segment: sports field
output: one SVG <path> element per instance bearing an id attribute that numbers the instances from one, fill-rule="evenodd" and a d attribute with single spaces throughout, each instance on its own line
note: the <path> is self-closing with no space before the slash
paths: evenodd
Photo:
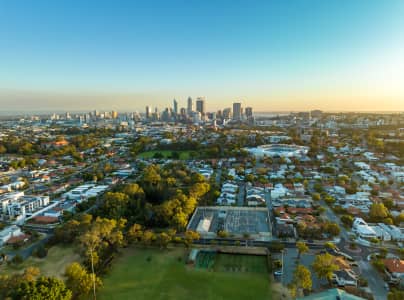
<path id="1" fill-rule="evenodd" d="M 248 272 L 268 274 L 266 257 L 264 256 L 247 255 L 235 254 L 227 254 L 219 253 L 208 251 L 200 251 L 196 258 L 195 267 L 200 269 L 204 269 L 216 271 L 221 272 Z"/>
<path id="2" fill-rule="evenodd" d="M 279 299 L 278 295 L 271 289 L 267 274 L 261 273 L 255 273 L 210 271 L 185 265 L 187 251 L 182 248 L 165 250 L 129 248 L 113 263 L 111 271 L 103 278 L 104 286 L 99 292 L 99 299 L 103 300 L 110 299 L 130 299 L 143 300 L 154 299 L 191 300 L 249 299 L 259 300 Z"/>
<path id="3" fill-rule="evenodd" d="M 182 160 L 186 160 L 190 158 L 190 152 L 192 151 L 179 151 L 161 150 L 157 150 L 153 151 L 149 151 L 143 152 L 137 155 L 138 158 L 147 159 L 153 159 L 156 153 L 161 153 L 164 157 L 165 158 L 172 158 L 173 151 L 174 152 L 179 154 L 179 159 Z"/>

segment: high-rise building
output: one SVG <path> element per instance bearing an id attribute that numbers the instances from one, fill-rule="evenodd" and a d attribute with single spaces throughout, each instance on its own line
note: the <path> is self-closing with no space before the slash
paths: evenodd
<path id="1" fill-rule="evenodd" d="M 178 103 L 176 99 L 173 99 L 173 110 L 175 115 L 179 114 L 178 113 Z"/>
<path id="2" fill-rule="evenodd" d="M 253 111 L 252 107 L 246 107 L 245 112 L 246 117 L 249 124 L 253 124 L 254 122 Z"/>
<path id="3" fill-rule="evenodd" d="M 202 118 L 205 114 L 205 98 L 203 97 L 198 97 L 196 100 L 196 111 L 201 113 Z"/>
<path id="4" fill-rule="evenodd" d="M 112 110 L 112 114 L 111 114 L 113 119 L 117 119 L 118 115 L 118 112 L 114 110 L 113 112 Z"/>
<path id="5" fill-rule="evenodd" d="M 151 112 L 152 114 L 151 108 L 150 106 L 146 106 L 146 112 L 145 116 L 148 121 L 151 117 Z"/>
<path id="6" fill-rule="evenodd" d="M 245 114 L 247 118 L 248 119 L 252 117 L 253 115 L 253 111 L 252 107 L 246 107 L 245 110 Z"/>
<path id="7" fill-rule="evenodd" d="M 241 103 L 233 103 L 233 120 L 241 120 L 242 114 Z"/>
<path id="8" fill-rule="evenodd" d="M 188 116 L 191 116 L 193 109 L 193 102 L 191 97 L 188 97 L 187 102 L 187 112 Z"/>
<path id="9" fill-rule="evenodd" d="M 230 119 L 231 117 L 231 108 L 225 108 L 224 110 L 223 108 L 222 114 L 222 118 L 225 119 Z"/>

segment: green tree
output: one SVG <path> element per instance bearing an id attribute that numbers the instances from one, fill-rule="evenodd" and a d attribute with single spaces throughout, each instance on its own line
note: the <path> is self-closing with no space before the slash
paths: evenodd
<path id="1" fill-rule="evenodd" d="M 330 242 L 326 242 L 324 245 L 325 248 L 332 249 L 336 249 L 336 245 L 334 243 Z"/>
<path id="2" fill-rule="evenodd" d="M 331 282 L 333 273 L 339 269 L 338 265 L 335 264 L 335 257 L 327 253 L 323 254 L 321 254 L 316 256 L 314 261 L 312 265 L 312 267 L 318 278 L 323 279 L 327 279 L 330 284 Z"/>
<path id="3" fill-rule="evenodd" d="M 66 283 L 67 287 L 73 291 L 73 296 L 76 298 L 89 295 L 92 291 L 93 287 L 93 281 L 92 274 L 88 273 L 86 269 L 83 266 L 76 262 L 71 263 L 66 269 L 65 273 L 66 279 Z M 95 279 L 96 286 L 97 288 L 101 286 L 102 282 L 100 278 L 96 276 Z"/>
<path id="4" fill-rule="evenodd" d="M 375 221 L 380 221 L 388 217 L 389 216 L 389 212 L 388 210 L 383 203 L 372 203 L 369 214 L 370 218 Z"/>
<path id="5" fill-rule="evenodd" d="M 168 233 L 162 232 L 158 234 L 157 234 L 156 238 L 158 243 L 161 249 L 166 248 L 172 239 L 170 235 Z"/>
<path id="6" fill-rule="evenodd" d="M 5 146 L 1 144 L 0 145 L 0 154 L 3 154 L 7 152 L 7 150 Z"/>
<path id="7" fill-rule="evenodd" d="M 128 205 L 129 201 L 129 197 L 125 193 L 117 192 L 107 192 L 104 196 L 102 206 L 101 204 L 100 209 L 102 216 L 115 219 L 117 220 L 123 217 L 127 214 Z"/>
<path id="8" fill-rule="evenodd" d="M 318 192 L 312 194 L 312 199 L 315 201 L 320 201 L 321 200 L 321 196 L 320 193 L 316 193 Z"/>
<path id="9" fill-rule="evenodd" d="M 339 235 L 341 230 L 338 224 L 336 223 L 330 222 L 326 223 L 326 224 L 324 228 L 325 232 L 329 234 L 334 237 Z"/>
<path id="10" fill-rule="evenodd" d="M 29 300 L 41 300 L 45 299 L 66 300 L 70 300 L 72 297 L 72 292 L 67 288 L 62 280 L 55 278 L 42 276 L 35 281 L 22 281 L 15 290 L 13 294 L 13 299 Z"/>
<path id="11" fill-rule="evenodd" d="M 152 243 L 156 238 L 156 236 L 154 232 L 150 230 L 145 230 L 147 231 L 144 231 L 141 239 L 142 243 L 146 246 L 150 246 Z"/>
<path id="12" fill-rule="evenodd" d="M 127 234 L 127 238 L 129 242 L 137 242 L 141 241 L 143 234 L 143 229 L 141 225 L 135 223 L 128 229 Z"/>
<path id="13" fill-rule="evenodd" d="M 197 232 L 191 230 L 187 230 L 184 235 L 184 243 L 187 248 L 192 244 L 194 240 L 199 240 L 200 238 L 200 234 Z"/>
<path id="14" fill-rule="evenodd" d="M 96 298 L 96 281 L 95 268 L 99 262 L 99 258 L 106 254 L 114 251 L 123 244 L 124 240 L 122 231 L 126 223 L 125 219 L 116 220 L 97 217 L 97 218 L 91 225 L 90 229 L 81 236 L 80 237 L 80 242 L 84 249 L 84 253 L 90 263 L 93 280 L 93 290 L 94 298 Z"/>
<path id="15" fill-rule="evenodd" d="M 341 219 L 341 221 L 344 225 L 348 227 L 352 227 L 353 221 L 353 217 L 349 215 L 342 215 L 340 219 Z"/>
<path id="16" fill-rule="evenodd" d="M 306 243 L 302 241 L 298 241 L 296 244 L 296 247 L 298 251 L 298 259 L 300 259 L 301 255 L 308 252 L 309 250 L 309 248 Z"/>
<path id="17" fill-rule="evenodd" d="M 296 288 L 298 293 L 302 294 L 302 290 L 311 290 L 312 286 L 312 281 L 311 274 L 310 270 L 303 265 L 299 264 L 296 268 L 293 274 L 293 281 L 292 281 Z"/>
<path id="18" fill-rule="evenodd" d="M 392 290 L 394 291 L 389 292 L 387 298 L 389 300 L 400 300 L 404 299 L 404 291 L 396 290 Z"/>

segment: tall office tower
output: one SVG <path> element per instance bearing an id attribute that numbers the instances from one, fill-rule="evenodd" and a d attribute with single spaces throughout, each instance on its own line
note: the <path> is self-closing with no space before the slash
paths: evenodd
<path id="1" fill-rule="evenodd" d="M 241 103 L 233 103 L 233 120 L 241 120 L 242 112 L 241 107 Z"/>
<path id="2" fill-rule="evenodd" d="M 151 109 L 151 108 L 150 106 L 146 106 L 145 116 L 146 120 L 149 120 L 151 117 L 151 112 L 152 114 Z"/>
<path id="3" fill-rule="evenodd" d="M 178 103 L 176 99 L 173 99 L 173 111 L 176 116 L 178 113 Z"/>
<path id="4" fill-rule="evenodd" d="M 247 119 L 252 118 L 253 114 L 253 110 L 252 107 L 246 107 L 245 110 L 245 114 L 247 118 Z"/>
<path id="5" fill-rule="evenodd" d="M 218 119 L 222 119 L 223 118 L 222 113 L 221 109 L 220 111 L 219 109 L 216 114 L 216 118 Z"/>
<path id="6" fill-rule="evenodd" d="M 89 123 L 91 119 L 90 116 L 90 114 L 85 114 L 84 118 L 85 122 L 85 123 Z"/>
<path id="7" fill-rule="evenodd" d="M 96 110 L 94 110 L 94 117 L 98 117 L 99 116 L 99 112 Z"/>
<path id="8" fill-rule="evenodd" d="M 225 108 L 224 110 L 223 108 L 222 114 L 222 118 L 225 119 L 230 119 L 231 117 L 231 108 Z"/>
<path id="9" fill-rule="evenodd" d="M 111 114 L 113 119 L 117 119 L 118 115 L 118 112 L 114 110 L 113 112 L 112 110 L 112 114 Z"/>
<path id="10" fill-rule="evenodd" d="M 196 111 L 201 113 L 202 118 L 205 114 L 205 98 L 203 97 L 198 97 L 196 100 Z"/>
<path id="11" fill-rule="evenodd" d="M 254 122 L 253 111 L 252 107 L 247 107 L 245 110 L 245 114 L 248 122 L 249 124 L 253 124 Z"/>
<path id="12" fill-rule="evenodd" d="M 191 116 L 193 109 L 193 102 L 191 97 L 188 97 L 187 104 L 187 112 L 188 116 Z"/>
<path id="13" fill-rule="evenodd" d="M 169 122 L 171 118 L 171 110 L 168 108 L 167 108 L 162 112 L 161 116 L 161 120 L 165 122 Z"/>
<path id="14" fill-rule="evenodd" d="M 184 118 L 185 120 L 186 116 L 186 109 L 185 108 L 181 108 L 180 111 L 181 118 Z"/>

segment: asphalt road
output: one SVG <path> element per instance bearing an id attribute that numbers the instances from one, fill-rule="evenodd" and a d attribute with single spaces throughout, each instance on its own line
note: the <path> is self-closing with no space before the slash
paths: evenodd
<path id="1" fill-rule="evenodd" d="M 359 268 L 362 276 L 367 279 L 369 288 L 371 290 L 375 300 L 383 300 L 387 299 L 387 294 L 388 292 L 384 287 L 385 282 L 384 281 L 380 274 L 371 266 L 370 262 L 369 262 L 365 260 L 360 260 L 362 261 L 358 261 Z"/>
<path id="2" fill-rule="evenodd" d="M 245 194 L 245 184 L 244 182 L 240 182 L 238 183 L 239 187 L 239 191 L 237 197 L 237 205 L 241 207 L 244 206 Z"/>
<path id="3" fill-rule="evenodd" d="M 328 220 L 335 222 L 340 225 L 341 231 L 340 235 L 342 240 L 337 244 L 341 251 L 346 253 L 353 257 L 358 263 L 359 267 L 359 272 L 361 276 L 367 280 L 370 289 L 375 299 L 376 300 L 382 300 L 387 299 L 387 295 L 388 291 L 384 287 L 385 282 L 381 276 L 366 259 L 367 256 L 374 251 L 373 249 L 368 247 L 362 246 L 357 244 L 357 247 L 361 250 L 360 253 L 352 253 L 346 249 L 350 242 L 348 232 L 345 228 L 341 222 L 339 217 L 321 200 L 321 205 L 327 209 L 325 213 Z"/>
<path id="4" fill-rule="evenodd" d="M 22 249 L 18 249 L 13 251 L 8 251 L 4 253 L 8 256 L 8 260 L 11 260 L 14 256 L 18 254 L 22 256 L 24 260 L 31 256 L 35 249 L 36 249 L 41 245 L 45 245 L 45 244 L 49 239 L 51 236 L 52 235 L 48 235 L 42 239 L 35 242 L 30 245 L 29 246 Z"/>

